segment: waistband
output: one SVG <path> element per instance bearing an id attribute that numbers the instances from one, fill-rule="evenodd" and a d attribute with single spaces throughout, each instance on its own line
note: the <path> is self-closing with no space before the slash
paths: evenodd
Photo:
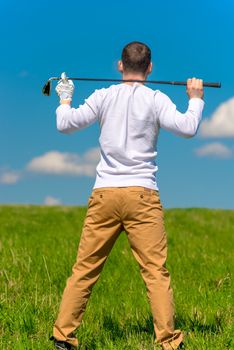
<path id="1" fill-rule="evenodd" d="M 140 191 L 150 193 L 157 193 L 158 195 L 159 191 L 157 190 L 155 190 L 141 186 L 126 186 L 122 187 L 106 187 L 94 188 L 92 191 L 96 193 L 100 192 L 109 191 L 116 191 L 124 189 L 134 191 Z"/>

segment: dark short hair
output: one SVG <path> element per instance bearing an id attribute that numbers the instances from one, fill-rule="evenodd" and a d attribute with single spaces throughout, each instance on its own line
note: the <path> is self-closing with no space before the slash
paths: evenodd
<path id="1" fill-rule="evenodd" d="M 149 47 L 145 44 L 140 42 L 135 41 L 128 44 L 123 48 L 122 55 L 123 69 L 128 72 L 131 72 L 146 73 L 148 67 L 151 61 L 151 51 Z"/>

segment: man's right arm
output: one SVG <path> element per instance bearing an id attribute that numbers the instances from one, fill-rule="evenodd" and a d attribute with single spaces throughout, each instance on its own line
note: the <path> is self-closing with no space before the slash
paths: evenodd
<path id="1" fill-rule="evenodd" d="M 179 112 L 176 108 L 175 104 L 170 100 L 168 96 L 160 92 L 155 95 L 155 100 L 157 112 L 157 118 L 159 126 L 180 136 L 190 138 L 188 137 L 193 137 L 196 133 L 202 116 L 202 112 L 204 107 L 203 94 L 203 84 L 202 80 L 193 78 L 194 79 L 188 79 L 187 84 L 187 93 L 189 97 L 189 103 L 187 111 L 184 113 Z"/>

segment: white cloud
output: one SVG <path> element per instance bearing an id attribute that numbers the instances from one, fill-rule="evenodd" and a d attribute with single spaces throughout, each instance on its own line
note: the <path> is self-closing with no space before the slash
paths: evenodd
<path id="1" fill-rule="evenodd" d="M 200 128 L 200 135 L 203 137 L 221 137 L 230 138 L 234 137 L 234 97 L 233 97 L 220 105 L 215 111 L 211 118 L 202 122 Z"/>
<path id="2" fill-rule="evenodd" d="M 50 206 L 61 205 L 62 203 L 60 199 L 50 196 L 47 196 L 44 200 L 44 204 L 48 206 Z"/>
<path id="3" fill-rule="evenodd" d="M 0 168 L 0 184 L 11 185 L 16 183 L 24 177 L 28 173 L 37 173 L 55 175 L 63 175 L 84 176 L 95 177 L 97 164 L 100 159 L 100 152 L 98 147 L 90 149 L 82 155 L 71 153 L 64 153 L 56 151 L 51 151 L 44 154 L 40 156 L 34 158 L 20 171 L 9 170 L 9 169 Z"/>
<path id="4" fill-rule="evenodd" d="M 99 148 L 93 148 L 88 151 L 84 154 L 80 156 L 81 155 L 70 153 L 63 153 L 56 151 L 52 151 L 48 152 L 41 156 L 35 158 L 30 161 L 26 167 L 28 171 L 32 172 L 48 174 L 61 175 L 71 175 L 78 176 L 80 175 L 94 177 L 95 175 L 97 162 L 98 162 L 100 157 Z"/>
<path id="5" fill-rule="evenodd" d="M 10 171 L 3 171 L 0 175 L 0 183 L 3 184 L 11 185 L 16 183 L 20 180 L 21 176 L 19 172 L 8 170 Z"/>
<path id="6" fill-rule="evenodd" d="M 209 143 L 211 144 L 207 144 L 201 147 L 196 149 L 195 152 L 198 155 L 196 156 L 205 157 L 209 157 L 222 158 L 226 158 L 224 159 L 231 158 L 233 155 L 233 150 L 224 145 L 220 143 Z"/>
<path id="7" fill-rule="evenodd" d="M 92 163 L 93 163 L 97 164 L 100 158 L 100 150 L 98 146 L 97 148 L 93 148 L 89 150 L 85 153 L 83 157 L 85 161 Z"/>

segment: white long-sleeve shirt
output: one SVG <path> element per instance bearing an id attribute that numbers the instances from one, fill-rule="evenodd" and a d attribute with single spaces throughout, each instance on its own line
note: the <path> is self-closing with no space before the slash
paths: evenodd
<path id="1" fill-rule="evenodd" d="M 158 168 L 156 164 L 157 148 L 157 141 L 160 128 L 163 128 L 176 134 L 183 137 L 191 137 L 196 134 L 201 117 L 204 104 L 203 100 L 199 98 L 193 98 L 189 100 L 188 108 L 185 113 L 180 113 L 176 108 L 175 104 L 163 93 L 158 90 L 153 90 L 139 83 L 135 83 L 131 85 L 124 83 L 116 85 L 113 85 L 106 89 L 97 90 L 87 99 L 83 105 L 76 109 L 64 104 L 60 105 L 56 110 L 57 118 L 57 126 L 58 130 L 64 133 L 69 133 L 86 127 L 98 121 L 100 125 L 100 161 L 96 169 L 96 179 L 94 188 L 109 187 L 142 186 L 152 189 L 158 190 L 156 175 Z"/>

